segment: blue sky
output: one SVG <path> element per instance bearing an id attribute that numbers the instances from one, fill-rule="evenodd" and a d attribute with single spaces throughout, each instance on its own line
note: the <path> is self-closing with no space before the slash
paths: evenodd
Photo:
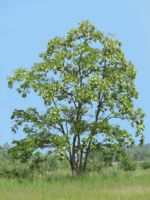
<path id="1" fill-rule="evenodd" d="M 150 108 L 149 104 L 150 100 L 150 96 L 148 88 L 150 87 L 150 80 L 149 76 L 150 72 L 149 60 L 150 56 L 150 11 L 149 13 L 150 4 L 150 0 L 72 0 L 26 0 L 22 1 L 18 0 L 0 0 L 0 144 L 9 143 L 15 138 L 19 138 L 24 135 L 13 135 L 11 132 L 12 121 L 10 119 L 10 115 L 15 108 L 25 108 L 31 105 L 40 107 L 40 100 L 33 95 L 30 95 L 28 99 L 23 99 L 13 90 L 8 89 L 7 84 L 6 77 L 12 74 L 13 70 L 18 67 L 29 67 L 34 63 L 39 61 L 38 55 L 46 49 L 48 40 L 56 36 L 64 36 L 67 30 L 76 27 L 79 21 L 88 19 L 95 24 L 98 29 L 105 33 L 115 33 L 117 38 L 123 43 L 123 49 L 127 58 L 133 62 L 138 72 L 136 83 L 140 95 L 139 99 L 136 103 L 137 106 L 142 107 L 146 114 L 145 123 L 145 143 L 150 143 Z"/>

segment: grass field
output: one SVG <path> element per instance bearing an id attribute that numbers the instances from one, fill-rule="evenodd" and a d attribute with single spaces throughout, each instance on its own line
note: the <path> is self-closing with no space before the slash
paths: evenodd
<path id="1" fill-rule="evenodd" d="M 88 174 L 86 176 L 75 179 L 75 180 L 68 176 L 58 176 L 54 175 L 50 176 L 48 180 L 40 179 L 32 181 L 24 180 L 16 180 L 0 179 L 0 200 L 150 200 L 150 170 L 137 170 L 133 172 L 124 172 L 116 170 L 107 170 L 107 172 L 104 172 L 99 175 Z"/>

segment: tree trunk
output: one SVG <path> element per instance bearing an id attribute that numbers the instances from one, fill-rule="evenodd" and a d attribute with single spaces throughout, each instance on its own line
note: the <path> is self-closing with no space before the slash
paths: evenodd
<path id="1" fill-rule="evenodd" d="M 79 155 L 77 152 L 77 157 L 75 160 L 75 154 L 74 156 L 73 154 L 74 158 L 71 158 L 70 163 L 72 174 L 73 177 L 78 176 L 83 174 L 83 168 L 82 164 L 81 153 L 79 159 L 78 156 Z"/>
<path id="2" fill-rule="evenodd" d="M 72 176 L 74 177 L 79 176 L 83 174 L 83 171 L 79 168 L 71 168 L 72 172 Z"/>
<path id="3" fill-rule="evenodd" d="M 84 161 L 83 164 L 83 171 L 84 173 L 87 167 L 88 158 L 90 150 L 91 144 L 91 142 L 89 142 L 85 155 Z"/>

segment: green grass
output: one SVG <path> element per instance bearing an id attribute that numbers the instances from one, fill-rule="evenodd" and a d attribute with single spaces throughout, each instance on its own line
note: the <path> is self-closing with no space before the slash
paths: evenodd
<path id="1" fill-rule="evenodd" d="M 0 200 L 150 200 L 150 170 L 137 170 L 133 172 L 124 172 L 112 169 L 105 171 L 100 174 L 90 174 L 74 179 L 67 175 L 63 176 L 54 174 L 45 180 L 43 178 L 32 181 L 25 180 L 5 179 L 0 179 Z"/>

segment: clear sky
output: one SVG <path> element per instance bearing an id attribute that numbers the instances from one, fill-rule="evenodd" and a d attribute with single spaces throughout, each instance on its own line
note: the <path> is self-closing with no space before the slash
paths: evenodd
<path id="1" fill-rule="evenodd" d="M 12 135 L 11 130 L 12 122 L 10 118 L 12 111 L 16 108 L 25 108 L 31 105 L 40 107 L 40 103 L 39 99 L 32 95 L 27 99 L 23 99 L 13 90 L 8 89 L 7 84 L 6 77 L 12 74 L 13 70 L 18 67 L 29 67 L 34 63 L 39 61 L 38 55 L 46 49 L 48 40 L 56 36 L 64 36 L 67 30 L 76 27 L 79 21 L 88 19 L 95 24 L 98 29 L 105 33 L 115 33 L 117 38 L 124 44 L 123 48 L 127 58 L 133 62 L 138 72 L 136 83 L 139 94 L 139 99 L 136 103 L 137 106 L 142 107 L 146 114 L 145 123 L 145 143 L 150 143 L 150 93 L 148 88 L 150 87 L 150 66 L 149 62 L 150 58 L 150 1 L 148 0 L 12 0 L 0 0 L 0 144 L 9 143 L 15 138 L 19 138 L 23 135 Z"/>

